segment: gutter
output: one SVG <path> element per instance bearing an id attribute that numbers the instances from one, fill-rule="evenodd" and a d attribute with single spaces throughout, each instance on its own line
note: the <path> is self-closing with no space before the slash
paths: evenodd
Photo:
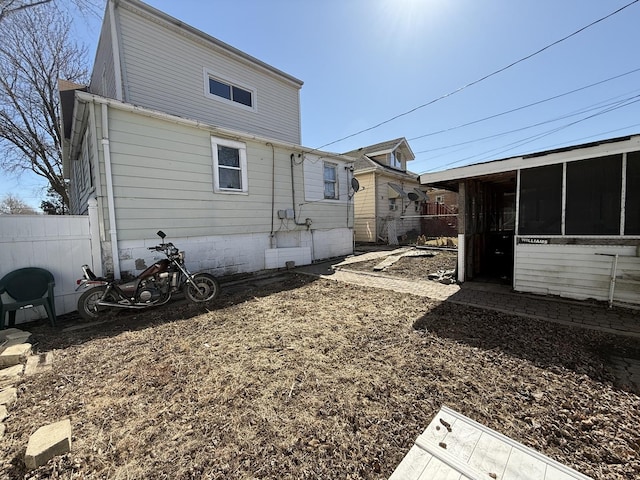
<path id="1" fill-rule="evenodd" d="M 302 153 L 310 153 L 317 155 L 339 159 L 350 164 L 354 161 L 352 157 L 336 153 L 319 151 L 318 149 L 307 148 L 300 145 L 261 136 L 245 132 L 238 131 L 212 125 L 197 120 L 189 119 L 142 107 L 112 99 L 107 98 L 84 92 L 76 91 L 76 100 L 87 103 L 92 102 L 100 104 L 104 104 L 117 109 L 138 114 L 152 118 L 160 119 L 172 123 L 189 126 L 228 137 L 240 140 L 252 140 L 261 143 L 274 145 L 276 147 L 292 150 Z"/>

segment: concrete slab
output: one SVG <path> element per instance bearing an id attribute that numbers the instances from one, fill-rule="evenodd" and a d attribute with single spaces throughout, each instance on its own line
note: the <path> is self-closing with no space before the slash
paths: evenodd
<path id="1" fill-rule="evenodd" d="M 5 424 L 1 423 L 0 424 L 0 438 L 1 440 L 4 436 L 6 431 L 6 427 Z"/>
<path id="2" fill-rule="evenodd" d="M 25 465 L 30 469 L 34 469 L 46 464 L 53 457 L 64 454 L 70 451 L 71 447 L 71 424 L 69 418 L 62 421 L 47 425 L 39 428 L 29 439 L 25 455 Z"/>
<path id="3" fill-rule="evenodd" d="M 31 344 L 27 343 L 21 343 L 23 344 L 14 345 L 10 346 L 3 351 L 0 355 L 0 367 L 5 366 L 11 366 L 19 364 L 24 362 L 26 358 L 31 352 Z"/>
<path id="4" fill-rule="evenodd" d="M 2 421 L 7 417 L 8 413 L 7 409 L 5 405 L 0 405 L 0 422 Z"/>

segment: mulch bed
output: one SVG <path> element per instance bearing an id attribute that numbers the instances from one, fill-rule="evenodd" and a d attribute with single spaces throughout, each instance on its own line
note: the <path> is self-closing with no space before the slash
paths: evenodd
<path id="1" fill-rule="evenodd" d="M 54 351 L 53 371 L 24 379 L 19 386 L 18 402 L 11 407 L 5 437 L 0 440 L 0 478 L 121 479 L 315 479 L 319 478 L 382 479 L 389 476 L 443 404 L 595 479 L 635 479 L 640 477 L 640 396 L 616 386 L 607 364 L 611 348 L 640 351 L 640 345 L 635 340 L 429 300 L 409 295 L 287 274 L 270 283 L 227 289 L 209 309 L 180 302 L 140 314 L 120 314 L 92 328 L 66 332 L 43 325 L 32 329 L 38 351 Z M 69 417 L 73 428 L 73 451 L 32 472 L 25 471 L 23 457 L 29 435 L 40 426 Z"/>

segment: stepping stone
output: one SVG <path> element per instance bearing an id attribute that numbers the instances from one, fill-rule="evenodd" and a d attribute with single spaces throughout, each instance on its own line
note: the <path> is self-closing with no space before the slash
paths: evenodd
<path id="1" fill-rule="evenodd" d="M 25 455 L 25 465 L 30 469 L 34 469 L 46 464 L 52 458 L 69 452 L 71 448 L 71 424 L 69 418 L 62 421 L 47 425 L 39 428 L 35 433 L 30 436 Z"/>
<path id="2" fill-rule="evenodd" d="M 13 385 L 14 384 L 21 379 L 21 375 L 23 371 L 24 367 L 21 363 L 20 364 L 0 370 L 0 388 Z"/>
<path id="3" fill-rule="evenodd" d="M 4 423 L 0 423 L 0 439 L 2 439 L 3 438 L 6 431 L 6 427 Z"/>
<path id="4" fill-rule="evenodd" d="M 2 421 L 7 417 L 8 413 L 7 409 L 5 405 L 0 405 L 0 422 Z"/>
<path id="5" fill-rule="evenodd" d="M 17 401 L 17 388 L 6 388 L 0 392 L 0 405 L 9 406 Z"/>
<path id="6" fill-rule="evenodd" d="M 11 366 L 23 363 L 31 352 L 31 344 L 26 343 L 19 344 L 10 346 L 3 351 L 0 355 L 0 367 L 5 366 Z"/>
<path id="7" fill-rule="evenodd" d="M 53 352 L 47 352 L 47 353 L 36 355 L 32 355 L 27 358 L 24 373 L 25 376 L 29 376 L 51 370 L 53 362 Z"/>

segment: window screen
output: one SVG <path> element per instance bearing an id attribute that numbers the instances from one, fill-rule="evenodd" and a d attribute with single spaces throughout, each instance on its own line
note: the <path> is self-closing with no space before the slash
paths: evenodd
<path id="1" fill-rule="evenodd" d="M 620 233 L 620 220 L 622 173 L 622 155 L 616 155 L 567 163 L 566 224 L 565 233 L 576 235 L 614 235 Z"/>
<path id="2" fill-rule="evenodd" d="M 640 235 L 640 152 L 627 153 L 626 195 L 625 208 L 625 235 Z"/>
<path id="3" fill-rule="evenodd" d="M 522 170 L 520 180 L 519 234 L 530 235 L 541 234 L 539 235 L 561 234 L 562 200 L 562 175 L 563 167 L 561 163 L 556 165 L 546 166 Z"/>

